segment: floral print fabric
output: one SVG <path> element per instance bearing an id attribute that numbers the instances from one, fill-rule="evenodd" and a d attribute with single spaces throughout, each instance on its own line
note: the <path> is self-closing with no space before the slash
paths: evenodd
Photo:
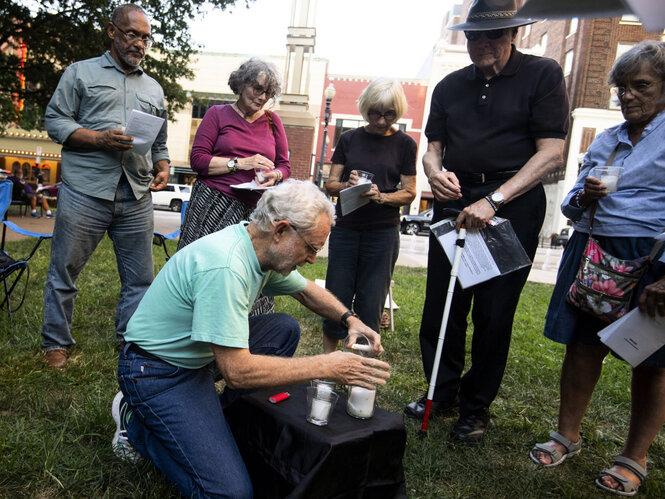
<path id="1" fill-rule="evenodd" d="M 581 264 L 575 280 L 569 290 L 567 297 L 568 302 L 580 309 L 595 316 L 608 323 L 613 322 L 628 312 L 633 290 L 646 270 L 648 257 L 644 257 L 634 260 L 621 260 L 604 251 L 594 237 L 589 237 L 581 260 Z"/>

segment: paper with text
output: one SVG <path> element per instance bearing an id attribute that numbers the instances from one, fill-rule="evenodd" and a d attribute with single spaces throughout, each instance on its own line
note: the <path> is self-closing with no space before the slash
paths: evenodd
<path id="1" fill-rule="evenodd" d="M 342 215 L 344 216 L 360 207 L 366 205 L 371 201 L 367 198 L 361 197 L 360 194 L 367 192 L 371 189 L 371 183 L 368 182 L 354 185 L 340 191 L 339 200 L 341 207 Z"/>
<path id="2" fill-rule="evenodd" d="M 130 114 L 124 133 L 126 135 L 133 137 L 133 147 L 132 152 L 142 155 L 146 155 L 150 150 L 156 138 L 164 123 L 164 118 L 133 109 Z"/>
<path id="3" fill-rule="evenodd" d="M 657 314 L 654 319 L 646 314 L 642 313 L 637 309 L 633 309 L 623 317 L 601 330 L 598 334 L 603 343 L 634 367 L 638 365 L 665 344 L 665 318 Z"/>

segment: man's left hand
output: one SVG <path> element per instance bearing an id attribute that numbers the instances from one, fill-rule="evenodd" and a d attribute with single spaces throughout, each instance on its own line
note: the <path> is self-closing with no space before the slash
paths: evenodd
<path id="1" fill-rule="evenodd" d="M 487 223 L 495 214 L 494 210 L 487 200 L 483 198 L 465 208 L 456 219 L 456 229 L 458 232 L 463 222 L 467 229 L 483 229 Z"/>
<path id="2" fill-rule="evenodd" d="M 168 162 L 164 161 L 154 165 L 155 170 L 154 177 L 153 181 L 150 186 L 150 190 L 157 191 L 164 189 L 167 185 L 170 172 Z"/>

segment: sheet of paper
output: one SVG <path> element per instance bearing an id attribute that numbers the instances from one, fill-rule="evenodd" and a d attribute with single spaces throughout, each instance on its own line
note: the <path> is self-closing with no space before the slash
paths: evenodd
<path id="1" fill-rule="evenodd" d="M 270 189 L 275 186 L 262 186 L 256 183 L 255 180 L 251 180 L 251 181 L 239 184 L 231 185 L 231 187 L 235 189 L 248 190 L 261 191 L 265 190 Z"/>
<path id="2" fill-rule="evenodd" d="M 142 155 L 148 154 L 158 134 L 162 127 L 165 120 L 163 118 L 146 113 L 133 109 L 130 114 L 125 130 L 125 134 L 134 138 L 132 143 L 133 147 L 132 152 Z"/>
<path id="3" fill-rule="evenodd" d="M 466 288 L 488 280 L 501 274 L 484 240 L 478 230 L 469 230 L 466 235 L 465 244 L 462 253 L 458 275 L 458 280 L 462 288 Z M 457 234 L 454 229 L 455 225 L 454 220 L 445 220 L 431 227 L 451 263 L 454 257 L 456 247 Z"/>
<path id="4" fill-rule="evenodd" d="M 370 191 L 372 183 L 367 183 L 357 184 L 340 191 L 339 200 L 341 207 L 342 215 L 344 216 L 365 205 L 370 202 L 368 198 L 361 197 L 359 194 Z"/>
<path id="5" fill-rule="evenodd" d="M 642 313 L 637 309 L 633 309 L 623 317 L 609 325 L 598 333 L 602 342 L 634 367 L 638 365 L 665 344 L 665 318 L 657 314 L 654 319 L 646 314 Z"/>

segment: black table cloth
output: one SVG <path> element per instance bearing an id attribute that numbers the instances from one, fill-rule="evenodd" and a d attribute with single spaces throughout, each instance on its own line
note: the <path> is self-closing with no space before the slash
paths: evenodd
<path id="1" fill-rule="evenodd" d="M 326 427 L 318 427 L 306 421 L 306 385 L 259 391 L 242 397 L 228 408 L 225 413 L 250 474 L 257 498 L 301 498 L 314 499 L 335 498 L 384 498 L 406 497 L 402 459 L 406 442 L 406 436 L 402 415 L 376 408 L 373 417 L 367 420 L 356 419 L 346 414 L 346 395 L 342 392 Z M 290 392 L 290 399 L 272 405 L 267 398 L 283 390 Z"/>

